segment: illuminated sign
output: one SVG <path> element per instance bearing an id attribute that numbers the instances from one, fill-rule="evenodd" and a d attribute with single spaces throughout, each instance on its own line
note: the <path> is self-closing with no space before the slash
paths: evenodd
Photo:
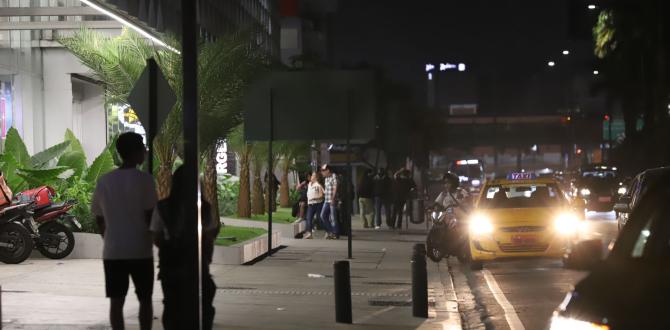
<path id="1" fill-rule="evenodd" d="M 221 140 L 218 144 L 216 152 L 216 168 L 217 174 L 229 174 L 228 167 L 228 148 L 226 140 Z"/>
<path id="2" fill-rule="evenodd" d="M 511 173 L 507 175 L 507 179 L 510 180 L 531 180 L 536 178 L 536 176 L 534 173 L 528 172 L 524 172 L 520 173 Z"/>

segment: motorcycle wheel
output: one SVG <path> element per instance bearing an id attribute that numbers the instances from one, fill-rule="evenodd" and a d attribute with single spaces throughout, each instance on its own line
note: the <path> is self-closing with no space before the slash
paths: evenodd
<path id="1" fill-rule="evenodd" d="M 434 239 L 432 236 L 437 236 L 437 235 L 429 233 L 426 243 L 426 254 L 431 261 L 435 262 L 439 262 L 443 259 L 445 255 L 440 246 Z"/>
<path id="2" fill-rule="evenodd" d="M 36 247 L 41 254 L 50 259 L 61 259 L 66 257 L 73 251 L 75 243 L 75 239 L 71 230 L 63 224 L 56 222 L 49 222 L 39 227 L 40 238 Z"/>
<path id="3" fill-rule="evenodd" d="M 0 242 L 12 245 L 11 247 L 0 247 L 0 261 L 7 264 L 17 264 L 26 260 L 30 255 L 33 249 L 34 244 L 32 239 L 28 230 L 19 224 L 10 222 L 0 226 Z"/>

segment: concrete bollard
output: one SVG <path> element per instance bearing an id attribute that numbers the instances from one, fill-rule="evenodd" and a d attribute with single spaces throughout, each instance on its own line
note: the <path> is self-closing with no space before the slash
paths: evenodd
<path id="1" fill-rule="evenodd" d="M 412 302 L 413 316 L 415 317 L 428 318 L 428 295 L 427 274 L 426 255 L 425 244 L 415 244 L 411 262 L 412 276 Z"/>
<path id="2" fill-rule="evenodd" d="M 352 324 L 352 308 L 351 291 L 350 270 L 349 261 L 336 261 L 334 264 L 334 285 L 335 293 L 336 323 L 343 323 Z"/>

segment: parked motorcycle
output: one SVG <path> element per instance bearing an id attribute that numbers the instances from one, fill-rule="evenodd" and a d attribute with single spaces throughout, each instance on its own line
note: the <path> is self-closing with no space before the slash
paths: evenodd
<path id="1" fill-rule="evenodd" d="M 457 218 L 454 207 L 446 207 L 436 204 L 433 208 L 429 209 L 429 218 L 431 221 L 431 226 L 426 241 L 427 255 L 433 262 L 439 262 L 445 257 L 456 256 L 461 263 L 466 263 L 469 259 L 469 250 L 467 247 L 468 242 L 466 229 L 462 220 Z"/>
<path id="2" fill-rule="evenodd" d="M 0 262 L 11 264 L 17 264 L 22 262 L 28 258 L 32 251 L 34 244 L 31 234 L 26 227 L 25 222 L 29 212 L 29 203 L 25 204 L 18 204 L 9 206 L 0 210 Z"/>
<path id="3" fill-rule="evenodd" d="M 38 188 L 22 192 L 16 195 L 15 199 L 17 203 L 32 203 L 31 206 L 25 216 L 24 223 L 34 241 L 34 245 L 41 254 L 48 258 L 55 259 L 61 259 L 67 257 L 74 249 L 75 241 L 73 230 L 81 230 L 81 225 L 73 215 L 68 212 L 78 203 L 73 200 L 61 203 L 54 203 L 53 198 L 56 192 L 50 187 L 43 186 Z"/>

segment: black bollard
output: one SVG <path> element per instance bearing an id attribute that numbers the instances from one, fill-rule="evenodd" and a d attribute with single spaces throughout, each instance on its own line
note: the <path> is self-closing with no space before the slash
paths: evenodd
<path id="1" fill-rule="evenodd" d="M 350 272 L 349 261 L 336 261 L 334 264 L 334 280 L 335 294 L 336 322 L 351 324 L 352 322 L 352 308 L 351 291 Z"/>
<path id="2" fill-rule="evenodd" d="M 412 272 L 412 298 L 413 316 L 415 317 L 428 318 L 428 294 L 427 277 L 426 252 L 424 244 L 416 244 L 414 247 L 414 251 L 411 262 Z"/>

